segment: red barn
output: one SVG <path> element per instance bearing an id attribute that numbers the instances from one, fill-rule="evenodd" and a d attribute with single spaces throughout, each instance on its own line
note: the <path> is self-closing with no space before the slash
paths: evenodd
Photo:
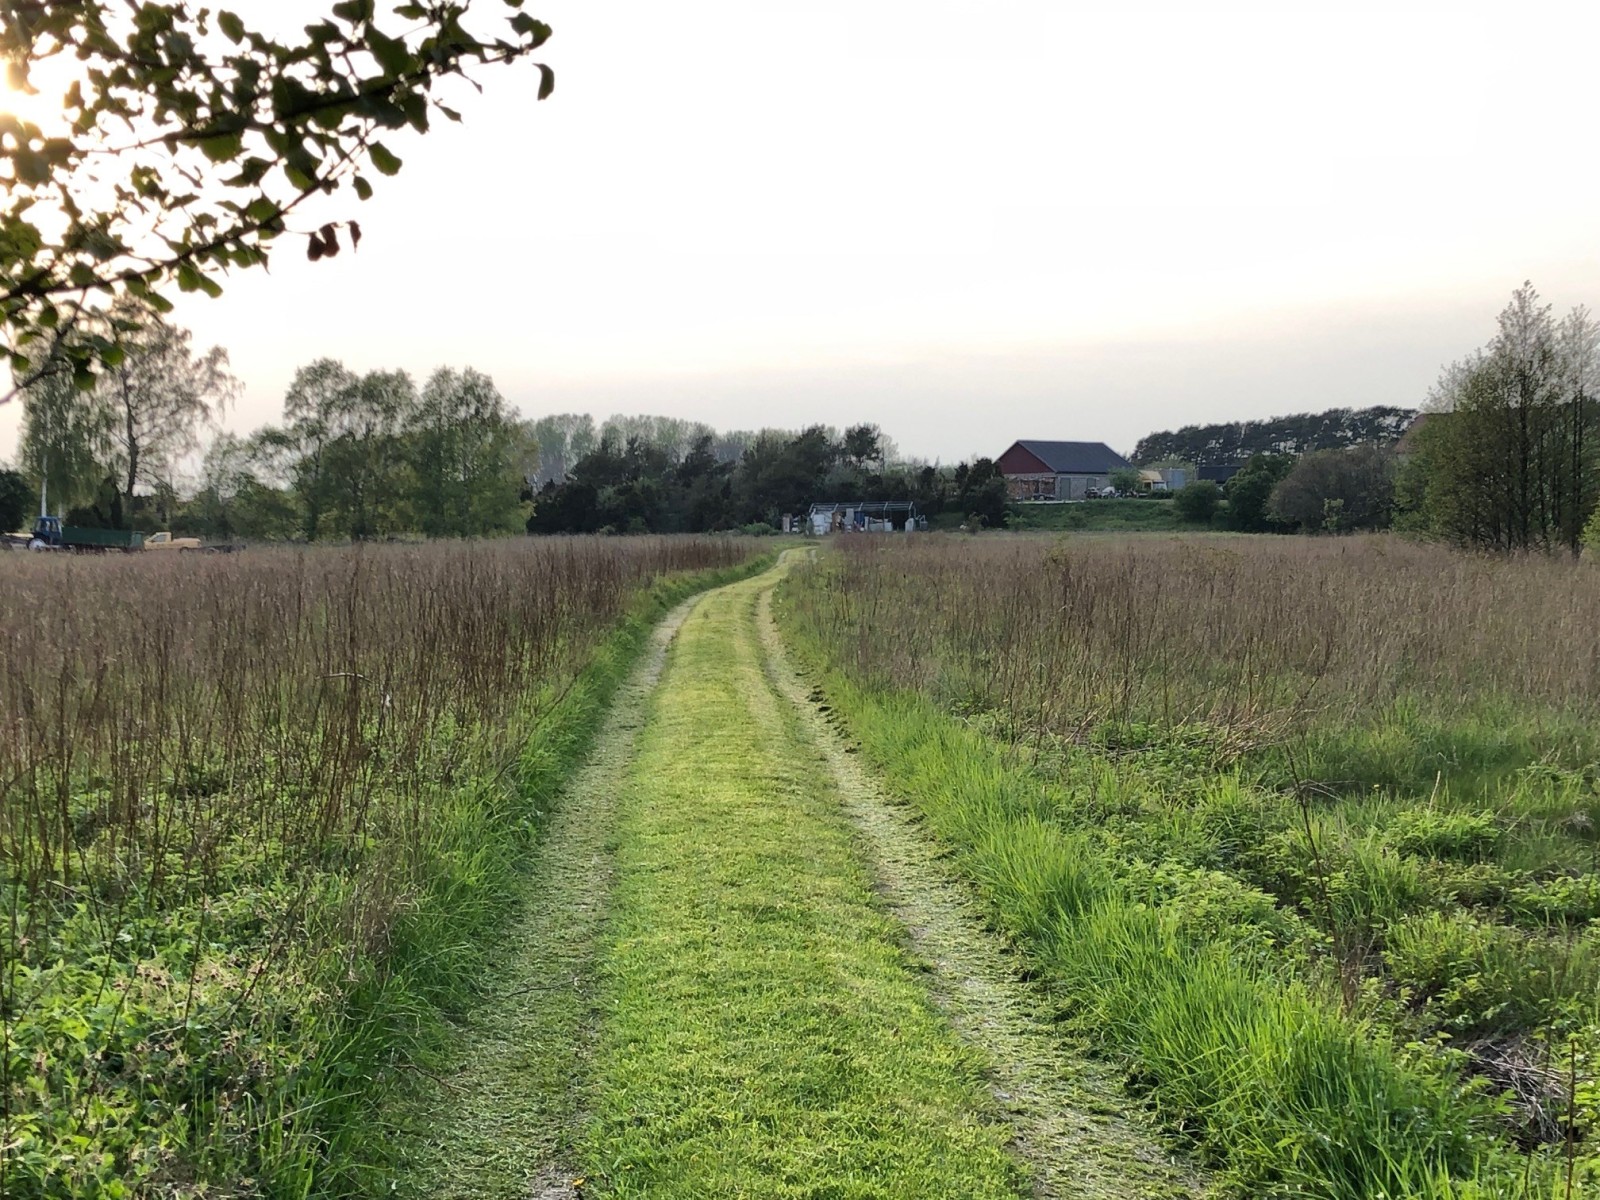
<path id="1" fill-rule="evenodd" d="M 1016 442 L 997 459 L 997 466 L 1006 480 L 1008 493 L 1013 500 L 1076 500 L 1084 498 L 1089 488 L 1104 488 L 1110 485 L 1112 472 L 1131 468 L 1132 464 L 1103 443 L 1024 440 Z"/>

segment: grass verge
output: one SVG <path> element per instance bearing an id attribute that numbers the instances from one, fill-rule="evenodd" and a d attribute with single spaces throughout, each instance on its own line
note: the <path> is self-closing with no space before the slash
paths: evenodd
<path id="1" fill-rule="evenodd" d="M 390 1195 L 444 1200 L 552 1200 L 575 1195 L 576 1162 L 575 1137 L 592 1098 L 586 1085 L 594 1038 L 594 960 L 606 919 L 613 870 L 615 813 L 649 696 L 660 676 L 668 647 L 692 602 L 685 600 L 656 624 L 648 651 L 615 694 L 581 767 L 565 785 L 528 860 L 514 914 L 494 941 L 483 977 L 493 981 L 447 1048 L 391 1107 L 402 1165 L 389 1189 Z"/>

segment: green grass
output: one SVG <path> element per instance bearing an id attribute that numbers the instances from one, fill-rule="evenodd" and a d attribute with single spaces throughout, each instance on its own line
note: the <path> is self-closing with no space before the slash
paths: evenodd
<path id="1" fill-rule="evenodd" d="M 821 756 L 798 735 L 793 715 L 764 677 L 754 620 L 758 584 L 722 589 L 700 603 L 686 622 L 644 731 L 619 824 L 611 951 L 601 972 L 602 1030 L 589 1167 L 601 1194 L 617 1197 L 996 1198 L 1018 1196 L 1024 1179 L 1003 1148 L 1004 1129 L 991 1123 L 978 1062 L 937 1013 L 873 891 Z"/>
<path id="2" fill-rule="evenodd" d="M 447 1051 L 451 1035 L 446 1019 L 481 1004 L 495 942 L 528 887 L 529 854 L 566 782 L 584 759 L 616 693 L 646 649 L 654 627 L 665 613 L 691 595 L 763 572 L 773 561 L 768 555 L 734 568 L 692 573 L 660 581 L 637 597 L 623 623 L 599 645 L 590 664 L 544 714 L 507 777 L 479 781 L 454 793 L 426 869 L 426 882 L 393 932 L 386 956 L 351 965 L 362 977 L 341 1010 L 331 1016 L 333 1031 L 319 1064 L 306 1074 L 300 1089 L 320 1146 L 314 1154 L 299 1153 L 297 1177 L 284 1182 L 313 1195 L 359 1195 L 388 1193 L 397 1146 L 373 1113 L 384 1092 L 405 1077 L 398 1064 L 431 1062 Z"/>
<path id="3" fill-rule="evenodd" d="M 1314 922 L 1320 895 L 1307 896 L 1305 917 L 1254 884 L 1297 878 L 1314 890 L 1315 868 L 1291 822 L 1294 804 L 1190 761 L 1180 741 L 1138 750 L 1076 749 L 1042 771 L 988 733 L 985 720 L 958 721 L 924 695 L 862 685 L 831 666 L 839 649 L 798 619 L 785 625 L 800 654 L 818 667 L 829 700 L 893 790 L 917 805 L 964 872 L 981 884 L 997 922 L 1019 940 L 1037 969 L 1058 991 L 1075 1026 L 1128 1069 L 1133 1087 L 1247 1195 L 1340 1198 L 1560 1195 L 1555 1159 L 1519 1160 L 1497 1133 L 1504 1105 L 1464 1077 L 1465 1057 L 1437 1041 L 1399 1046 L 1375 1019 L 1383 1004 L 1343 1008 L 1336 988 L 1302 966 L 1324 946 Z M 1397 946 L 1447 1003 L 1443 1012 L 1485 1012 L 1485 995 L 1498 993 L 1506 1016 L 1525 1014 L 1551 978 L 1551 967 L 1493 929 L 1448 923 L 1411 929 Z M 1376 846 L 1339 861 L 1327 886 L 1347 925 L 1363 917 L 1377 930 L 1411 912 L 1432 879 L 1396 849 Z M 1464 860 L 1486 853 L 1496 840 L 1479 819 L 1400 823 L 1391 834 L 1398 846 L 1436 841 Z M 1581 982 L 1594 958 L 1581 952 L 1557 965 Z M 1461 964 L 1482 961 L 1474 977 Z"/>
<path id="4" fill-rule="evenodd" d="M 1202 528 L 1180 520 L 1172 500 L 1121 498 L 1057 504 L 1018 504 L 1011 508 L 1007 528 L 1020 531 L 1097 532 L 1181 532 Z"/>

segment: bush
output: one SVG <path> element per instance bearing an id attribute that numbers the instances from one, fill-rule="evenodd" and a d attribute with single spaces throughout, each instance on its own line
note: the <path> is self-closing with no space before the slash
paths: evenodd
<path id="1" fill-rule="evenodd" d="M 1562 1000 L 1592 993 L 1597 983 L 1595 950 L 1582 941 L 1540 937 L 1463 913 L 1430 912 L 1413 917 L 1391 928 L 1384 957 L 1395 979 L 1429 1001 L 1428 1013 L 1431 1019 L 1454 1033 L 1479 1036 L 1531 1027 L 1552 1016 Z"/>
<path id="2" fill-rule="evenodd" d="M 1235 529 L 1258 532 L 1273 528 L 1274 524 L 1268 512 L 1268 505 L 1272 491 L 1294 466 L 1293 456 L 1274 454 L 1256 454 L 1226 483 L 1224 493 L 1228 502 L 1229 524 Z"/>
<path id="3" fill-rule="evenodd" d="M 1390 821 L 1384 835 L 1385 842 L 1402 854 L 1472 863 L 1481 862 L 1491 856 L 1501 840 L 1502 831 L 1491 812 L 1445 812 L 1429 809 L 1419 809 L 1398 813 Z"/>
<path id="4" fill-rule="evenodd" d="M 1592 556 L 1600 557 L 1600 507 L 1597 507 L 1585 527 L 1582 537 L 1584 549 Z"/>
<path id="5" fill-rule="evenodd" d="M 1391 520 L 1395 502 L 1395 460 L 1392 451 L 1380 446 L 1358 446 L 1304 455 L 1271 491 L 1267 513 L 1276 520 L 1306 532 L 1336 532 L 1386 528 Z"/>
<path id="6" fill-rule="evenodd" d="M 1209 523 L 1222 504 L 1222 492 L 1216 482 L 1202 480 L 1190 484 L 1178 491 L 1174 498 L 1178 513 L 1184 520 L 1196 523 Z"/>

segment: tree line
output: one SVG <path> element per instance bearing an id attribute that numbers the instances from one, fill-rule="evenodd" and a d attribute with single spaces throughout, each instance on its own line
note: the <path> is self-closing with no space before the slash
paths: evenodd
<path id="1" fill-rule="evenodd" d="M 1186 426 L 1176 430 L 1154 432 L 1139 440 L 1131 458 L 1138 463 L 1153 463 L 1171 460 L 1206 466 L 1229 466 L 1242 463 L 1257 455 L 1301 456 L 1319 451 L 1397 442 L 1417 414 L 1415 409 L 1386 406 L 1360 408 L 1335 408 L 1317 413 L 1302 413 L 1257 420 Z"/>
<path id="2" fill-rule="evenodd" d="M 717 435 L 702 426 L 686 441 L 665 439 L 620 425 L 603 430 L 593 448 L 575 461 L 562 480 L 549 479 L 534 493 L 527 528 L 534 533 L 591 532 L 700 532 L 740 528 L 756 533 L 778 528 L 784 515 L 803 515 L 814 501 L 911 501 L 928 517 L 952 511 L 977 524 L 1002 527 L 1008 510 L 1004 482 L 993 460 L 982 458 L 947 469 L 891 458 L 891 445 L 877 425 L 861 424 L 840 432 L 819 424 L 796 432 L 767 429 L 748 435 Z"/>
<path id="3" fill-rule="evenodd" d="M 1530 283 L 1522 285 L 1499 317 L 1497 334 L 1484 348 L 1445 369 L 1429 398 L 1426 415 L 1411 439 L 1412 453 L 1399 482 L 1399 496 L 1409 526 L 1460 545 L 1504 551 L 1565 549 L 1577 553 L 1587 537 L 1600 548 L 1600 524 L 1595 515 L 1600 493 L 1600 399 L 1596 395 L 1596 377 L 1600 370 L 1600 326 L 1585 307 L 1574 308 L 1558 320 Z"/>
<path id="4" fill-rule="evenodd" d="M 106 367 L 88 381 L 69 368 L 36 370 L 24 390 L 20 472 L 0 472 L 0 524 L 17 529 L 41 496 L 72 525 L 167 530 L 223 540 L 367 540 L 409 535 L 464 537 L 511 533 L 680 532 L 776 528 L 785 514 L 802 515 L 814 500 L 910 500 L 930 516 L 950 509 L 976 524 L 1002 526 L 1006 515 L 1004 480 L 988 458 L 950 468 L 898 460 L 892 443 L 877 426 L 719 432 L 702 423 L 661 416 L 616 416 L 598 424 L 589 414 L 552 414 L 524 421 L 482 371 L 441 368 L 419 385 L 404 370 L 358 372 L 329 357 L 298 368 L 284 398 L 283 419 L 244 437 L 221 429 L 218 421 L 239 389 L 223 349 L 195 350 L 191 335 L 149 307 L 123 299 L 98 331 L 113 348 Z M 198 456 L 198 480 L 178 482 Z"/>
<path id="5" fill-rule="evenodd" d="M 704 424 L 671 417 L 552 414 L 524 421 L 479 370 L 441 368 L 419 385 L 403 370 L 352 371 L 331 358 L 298 369 L 285 397 L 283 421 L 244 437 L 219 430 L 219 420 L 239 388 L 222 349 L 196 350 L 190 335 L 149 306 L 124 298 L 89 331 L 105 345 L 102 368 L 88 381 L 72 369 L 34 371 L 25 390 L 20 472 L 0 472 L 0 524 L 17 529 L 43 489 L 69 523 L 189 532 L 217 539 L 301 541 L 536 533 L 763 531 L 820 500 L 911 500 L 925 516 L 948 514 L 973 527 L 1004 527 L 1009 515 L 1004 480 L 987 457 L 949 467 L 902 460 L 878 426 L 720 432 Z M 1600 545 L 1600 401 L 1595 397 L 1600 325 L 1581 307 L 1558 319 L 1529 284 L 1515 291 L 1489 344 L 1443 371 L 1419 418 L 1399 408 L 1348 409 L 1150 435 L 1134 454 L 1190 449 L 1155 461 L 1187 464 L 1291 433 L 1316 450 L 1253 452 L 1225 485 L 1193 482 L 1175 498 L 1189 521 L 1255 532 L 1327 532 L 1395 528 L 1469 547 L 1508 551 Z M 180 488 L 178 470 L 204 447 L 197 483 Z"/>
<path id="6" fill-rule="evenodd" d="M 526 477 L 533 465 L 532 435 L 484 373 L 440 368 L 419 387 L 403 370 L 375 370 L 360 375 L 329 358 L 298 369 L 284 399 L 284 421 L 243 437 L 219 430 L 219 418 L 238 390 L 222 348 L 196 353 L 190 335 L 147 305 L 123 299 L 110 309 L 97 332 L 110 347 L 103 368 L 88 380 L 69 369 L 39 369 L 25 388 L 20 464 L 29 500 L 38 495 L 72 524 L 119 528 L 166 528 L 224 539 L 366 539 L 413 531 L 432 536 L 473 536 L 520 529 Z M 177 481 L 182 465 L 199 451 L 207 433 L 213 434 L 201 460 L 198 486 L 181 490 Z"/>

